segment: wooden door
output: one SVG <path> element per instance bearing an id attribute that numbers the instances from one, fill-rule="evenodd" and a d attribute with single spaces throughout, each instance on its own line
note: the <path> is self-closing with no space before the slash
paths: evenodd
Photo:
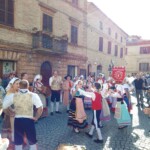
<path id="1" fill-rule="evenodd" d="M 41 67 L 41 71 L 40 72 L 42 76 L 42 82 L 44 85 L 45 86 L 49 86 L 49 79 L 52 75 L 52 70 L 51 65 L 49 61 L 46 61 L 42 63 Z"/>

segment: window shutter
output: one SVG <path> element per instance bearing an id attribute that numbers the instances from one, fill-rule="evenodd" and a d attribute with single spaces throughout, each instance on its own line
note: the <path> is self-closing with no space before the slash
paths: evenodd
<path id="1" fill-rule="evenodd" d="M 141 63 L 139 63 L 139 71 L 141 71 Z"/>
<path id="2" fill-rule="evenodd" d="M 99 51 L 103 51 L 103 37 L 99 37 Z"/>
<path id="3" fill-rule="evenodd" d="M 14 4 L 13 0 L 8 0 L 7 3 L 8 1 L 8 6 L 7 11 L 11 13 L 15 12 L 14 11 Z"/>
<path id="4" fill-rule="evenodd" d="M 111 42 L 109 40 L 108 45 L 108 54 L 111 54 Z"/>
<path id="5" fill-rule="evenodd" d="M 123 48 L 121 48 L 120 51 L 120 58 L 123 58 Z"/>
<path id="6" fill-rule="evenodd" d="M 51 32 L 52 32 L 52 17 L 51 16 L 47 16 L 47 30 Z"/>
<path id="7" fill-rule="evenodd" d="M 78 43 L 78 28 L 74 26 L 71 26 L 71 43 L 76 44 Z"/>
<path id="8" fill-rule="evenodd" d="M 5 0 L 0 0 L 0 10 L 5 10 Z"/>
<path id="9" fill-rule="evenodd" d="M 47 15 L 43 14 L 43 30 L 46 30 L 47 24 Z"/>
<path id="10" fill-rule="evenodd" d="M 118 56 L 118 47 L 119 46 L 115 45 L 115 56 Z"/>
<path id="11" fill-rule="evenodd" d="M 13 26 L 14 22 L 14 1 L 12 0 L 0 0 L 0 23 L 11 26 Z"/>

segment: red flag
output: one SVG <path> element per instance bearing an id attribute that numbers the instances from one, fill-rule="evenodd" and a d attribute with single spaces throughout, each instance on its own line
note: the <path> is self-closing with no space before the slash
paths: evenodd
<path id="1" fill-rule="evenodd" d="M 116 82 L 117 83 L 122 83 L 125 77 L 126 73 L 125 67 L 113 67 L 112 72 L 112 77 Z"/>

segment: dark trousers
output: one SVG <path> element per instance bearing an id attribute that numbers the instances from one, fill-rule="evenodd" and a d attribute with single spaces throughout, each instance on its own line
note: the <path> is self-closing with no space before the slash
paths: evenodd
<path id="1" fill-rule="evenodd" d="M 33 119 L 25 118 L 15 118 L 14 127 L 14 133 L 15 145 L 22 145 L 23 143 L 23 138 L 25 133 L 26 135 L 26 136 L 30 145 L 36 144 L 37 140 L 36 139 L 36 132 L 35 128 L 34 121 Z"/>
<path id="2" fill-rule="evenodd" d="M 60 90 L 55 91 L 57 90 L 51 90 L 51 100 L 53 103 L 56 99 L 56 102 L 59 102 L 60 100 Z"/>
<path id="3" fill-rule="evenodd" d="M 99 124 L 100 122 L 100 118 L 101 110 L 93 110 L 93 114 L 92 125 L 94 125 L 96 129 L 99 128 L 100 128 L 100 124 Z"/>
<path id="4" fill-rule="evenodd" d="M 143 105 L 143 90 L 136 90 L 137 103 L 139 104 L 141 102 Z"/>

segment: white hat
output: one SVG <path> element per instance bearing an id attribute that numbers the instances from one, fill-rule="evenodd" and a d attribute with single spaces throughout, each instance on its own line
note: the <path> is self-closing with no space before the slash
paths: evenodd
<path id="1" fill-rule="evenodd" d="M 115 86 L 117 86 L 116 89 L 116 90 L 121 92 L 121 96 L 122 95 L 124 94 L 124 90 L 123 85 L 119 84 L 117 85 Z"/>
<path id="2" fill-rule="evenodd" d="M 127 77 L 126 77 L 123 79 L 127 82 L 129 82 L 129 78 Z"/>
<path id="3" fill-rule="evenodd" d="M 41 78 L 42 76 L 39 74 L 34 77 L 34 82 Z"/>
<path id="4" fill-rule="evenodd" d="M 80 75 L 80 79 L 83 78 L 84 80 L 84 76 L 82 75 Z"/>
<path id="5" fill-rule="evenodd" d="M 21 80 L 19 78 L 15 77 L 11 79 L 8 84 L 6 88 L 6 91 L 8 91 L 14 83 L 16 80 Z"/>
<path id="6" fill-rule="evenodd" d="M 100 74 L 98 75 L 103 77 L 105 75 L 101 73 L 98 73 Z"/>
<path id="7" fill-rule="evenodd" d="M 106 84 L 103 84 L 103 88 L 104 90 L 108 90 L 108 84 L 104 83 Z"/>
<path id="8" fill-rule="evenodd" d="M 112 77 L 108 77 L 107 82 L 108 80 L 108 82 L 112 80 Z"/>

